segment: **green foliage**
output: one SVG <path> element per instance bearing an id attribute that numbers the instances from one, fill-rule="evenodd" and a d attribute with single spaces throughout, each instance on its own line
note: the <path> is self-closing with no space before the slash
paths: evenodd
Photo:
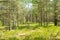
<path id="1" fill-rule="evenodd" d="M 36 30 L 29 29 L 31 30 L 27 29 L 17 30 L 5 31 L 6 32 L 0 31 L 0 39 L 3 40 L 56 40 L 54 39 L 58 40 L 58 37 L 60 37 L 60 27 L 56 26 L 58 27 L 54 26 L 50 26 L 52 27 L 41 27 L 34 29 Z"/>
<path id="2" fill-rule="evenodd" d="M 8 40 L 20 40 L 18 38 L 14 37 L 9 37 Z"/>

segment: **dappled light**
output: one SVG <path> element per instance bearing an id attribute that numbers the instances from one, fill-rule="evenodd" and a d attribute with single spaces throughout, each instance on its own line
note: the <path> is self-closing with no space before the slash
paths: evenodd
<path id="1" fill-rule="evenodd" d="M 0 0 L 0 40 L 60 40 L 60 0 Z"/>

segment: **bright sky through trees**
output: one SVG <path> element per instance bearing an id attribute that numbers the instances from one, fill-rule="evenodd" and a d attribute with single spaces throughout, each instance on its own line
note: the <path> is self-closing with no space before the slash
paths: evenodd
<path id="1" fill-rule="evenodd" d="M 54 0 L 49 0 L 52 1 Z"/>
<path id="2" fill-rule="evenodd" d="M 24 8 L 31 9 L 33 5 L 31 4 L 33 3 L 29 3 L 24 6 L 26 7 Z"/>

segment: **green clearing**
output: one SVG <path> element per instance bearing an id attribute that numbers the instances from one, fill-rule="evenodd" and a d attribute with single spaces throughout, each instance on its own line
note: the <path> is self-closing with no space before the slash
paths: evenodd
<path id="1" fill-rule="evenodd" d="M 60 40 L 60 0 L 0 0 L 0 40 Z"/>

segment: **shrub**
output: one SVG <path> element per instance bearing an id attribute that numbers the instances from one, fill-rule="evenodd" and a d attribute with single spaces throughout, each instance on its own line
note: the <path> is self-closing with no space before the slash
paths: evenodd
<path id="1" fill-rule="evenodd" d="M 14 37 L 9 37 L 8 40 L 20 40 L 18 38 Z"/>

